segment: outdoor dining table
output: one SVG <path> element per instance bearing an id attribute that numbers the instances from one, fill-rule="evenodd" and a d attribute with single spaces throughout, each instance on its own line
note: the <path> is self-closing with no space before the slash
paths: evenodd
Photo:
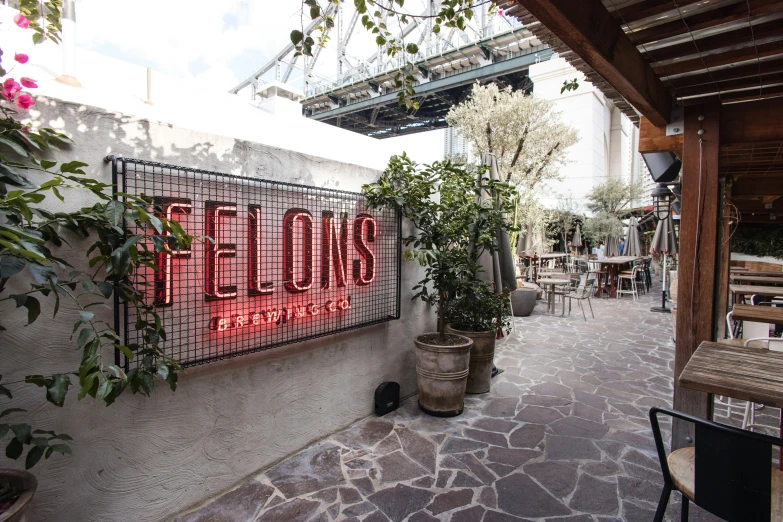
<path id="1" fill-rule="evenodd" d="M 734 296 L 734 302 L 742 301 L 746 295 L 759 295 L 767 297 L 773 297 L 783 295 L 783 288 L 772 286 L 751 285 L 731 284 L 729 286 L 730 291 Z"/>
<path id="2" fill-rule="evenodd" d="M 717 395 L 721 395 L 779 408 L 783 408 L 783 353 L 760 348 L 744 347 L 734 347 L 720 343 L 702 342 L 684 368 L 678 380 L 679 386 Z M 783 458 L 783 448 L 780 454 Z"/>
<path id="3" fill-rule="evenodd" d="M 543 279 L 539 279 L 538 284 L 550 286 L 547 291 L 548 301 L 548 306 L 547 310 L 550 314 L 554 315 L 554 307 L 555 287 L 558 286 L 570 284 L 570 279 L 565 279 L 549 278 Z"/>
<path id="4" fill-rule="evenodd" d="M 610 296 L 615 299 L 616 296 L 616 280 L 620 267 L 632 263 L 632 262 L 643 258 L 636 256 L 618 256 L 616 257 L 594 260 L 599 264 L 608 266 L 608 276 L 610 287 Z M 595 297 L 600 297 L 602 289 L 600 285 L 596 291 Z M 606 285 L 606 282 L 603 283 L 603 289 Z"/>
<path id="5" fill-rule="evenodd" d="M 737 303 L 732 307 L 732 319 L 739 321 L 748 321 L 773 324 L 778 325 L 783 325 L 783 307 L 759 306 L 755 306 Z"/>
<path id="6" fill-rule="evenodd" d="M 734 275 L 749 276 L 759 276 L 768 277 L 783 278 L 783 271 L 777 272 L 779 271 L 756 271 L 748 270 L 741 272 L 736 272 L 736 273 L 732 271 Z"/>
<path id="7" fill-rule="evenodd" d="M 762 276 L 752 275 L 748 275 L 744 274 L 732 274 L 730 278 L 732 282 L 740 284 L 762 285 L 764 284 L 773 286 L 778 285 L 783 285 L 783 277 Z"/>

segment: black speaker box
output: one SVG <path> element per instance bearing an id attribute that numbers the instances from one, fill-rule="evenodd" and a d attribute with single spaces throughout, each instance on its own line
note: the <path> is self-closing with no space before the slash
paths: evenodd
<path id="1" fill-rule="evenodd" d="M 642 156 L 646 164 L 654 182 L 659 183 L 669 183 L 674 181 L 679 174 L 682 166 L 680 159 L 673 153 L 669 152 L 655 152 L 653 153 L 644 153 Z"/>
<path id="2" fill-rule="evenodd" d="M 382 382 L 375 391 L 375 412 L 379 417 L 397 409 L 399 405 L 400 385 L 395 382 Z"/>

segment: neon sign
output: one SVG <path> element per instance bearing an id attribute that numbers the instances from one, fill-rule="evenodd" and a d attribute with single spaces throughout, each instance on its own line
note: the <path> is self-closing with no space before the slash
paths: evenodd
<path id="1" fill-rule="evenodd" d="M 161 317 L 168 336 L 162 342 L 168 353 L 185 365 L 193 365 L 372 325 L 399 318 L 400 218 L 390 209 L 369 210 L 361 194 L 228 175 L 121 158 L 115 165 L 117 178 L 122 181 L 117 191 L 150 197 L 155 215 L 177 220 L 188 233 L 205 238 L 187 250 L 174 249 L 154 255 L 156 270 L 140 271 L 136 278 Z M 124 330 L 127 343 L 138 342 L 133 317 L 126 316 Z"/>

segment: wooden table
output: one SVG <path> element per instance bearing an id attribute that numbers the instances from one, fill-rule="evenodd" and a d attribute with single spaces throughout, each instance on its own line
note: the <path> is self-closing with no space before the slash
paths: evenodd
<path id="1" fill-rule="evenodd" d="M 722 395 L 779 408 L 783 408 L 783 353 L 760 348 L 744 347 L 734 347 L 718 343 L 702 342 L 684 368 L 678 380 L 679 386 L 717 395 Z M 783 470 L 783 447 L 780 447 L 780 466 Z M 780 428 L 783 430 L 783 416 Z"/>
<path id="2" fill-rule="evenodd" d="M 609 269 L 609 273 L 608 275 L 610 282 L 610 296 L 614 299 L 616 296 L 616 287 L 615 280 L 620 267 L 642 258 L 643 257 L 631 256 L 617 256 L 610 258 L 606 258 L 594 261 L 602 265 L 602 266 L 607 265 Z M 600 285 L 595 294 L 596 297 L 600 297 L 601 291 Z"/>
<path id="3" fill-rule="evenodd" d="M 718 395 L 723 395 L 739 399 L 781 408 L 783 407 L 783 353 L 764 349 L 745 347 L 739 348 L 711 342 L 703 342 L 697 349 L 683 370 L 678 380 L 679 386 Z"/>
<path id="4" fill-rule="evenodd" d="M 744 272 L 740 272 L 735 275 L 748 276 L 757 276 L 770 277 L 783 278 L 783 271 L 779 272 L 775 271 L 748 271 Z"/>
<path id="5" fill-rule="evenodd" d="M 739 274 L 737 275 L 731 275 L 730 278 L 732 282 L 740 284 L 761 285 L 766 284 L 772 286 L 779 285 L 783 285 L 783 277 L 761 276 L 753 275 Z"/>
<path id="6" fill-rule="evenodd" d="M 539 279 L 538 283 L 541 285 L 549 285 L 548 294 L 548 312 L 554 316 L 554 305 L 555 287 L 562 285 L 570 284 L 570 279 L 564 279 L 548 278 L 546 279 Z"/>
<path id="7" fill-rule="evenodd" d="M 783 288 L 771 286 L 751 285 L 730 284 L 729 286 L 730 292 L 734 294 L 734 302 L 737 302 L 738 298 L 741 300 L 746 295 L 751 295 L 755 294 L 767 297 L 773 297 L 783 295 Z"/>
<path id="8" fill-rule="evenodd" d="M 759 306 L 754 306 L 742 304 L 735 304 L 732 310 L 732 317 L 734 320 L 749 321 L 779 325 L 783 325 L 783 307 Z"/>

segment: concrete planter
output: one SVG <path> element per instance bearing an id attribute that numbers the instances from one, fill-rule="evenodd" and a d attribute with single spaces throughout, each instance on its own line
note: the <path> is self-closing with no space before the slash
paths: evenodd
<path id="1" fill-rule="evenodd" d="M 0 479 L 7 481 L 16 489 L 23 492 L 12 506 L 6 511 L 0 515 L 0 522 L 28 522 L 31 520 L 29 516 L 29 506 L 37 487 L 37 480 L 34 475 L 26 471 L 7 469 L 0 469 Z"/>
<path id="2" fill-rule="evenodd" d="M 515 317 L 526 317 L 530 315 L 535 307 L 540 290 L 537 288 L 529 287 L 525 286 L 511 292 L 510 299 Z"/>
<path id="3" fill-rule="evenodd" d="M 466 393 L 477 394 L 489 392 L 492 370 L 496 337 L 496 331 L 474 332 L 470 331 L 458 330 L 449 325 L 445 328 L 448 333 L 454 334 L 466 337 L 472 340 L 473 344 L 470 350 L 469 372 L 467 380 Z"/>
<path id="4" fill-rule="evenodd" d="M 422 411 L 431 415 L 442 417 L 453 417 L 461 414 L 464 409 L 464 398 L 469 371 L 470 353 L 473 341 L 469 338 L 453 334 L 447 334 L 455 343 L 451 345 L 433 344 L 437 333 L 429 333 L 420 335 L 414 339 L 416 350 L 416 367 L 419 395 L 419 406 Z"/>

